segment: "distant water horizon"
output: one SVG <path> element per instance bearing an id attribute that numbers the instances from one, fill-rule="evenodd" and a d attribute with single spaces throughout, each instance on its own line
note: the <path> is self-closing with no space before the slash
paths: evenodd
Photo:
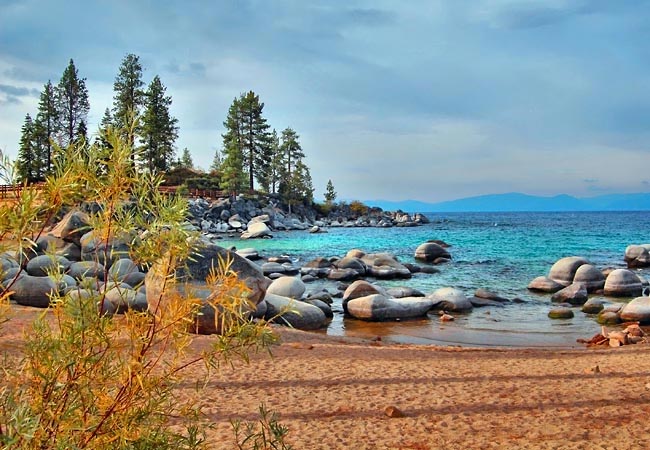
<path id="1" fill-rule="evenodd" d="M 412 228 L 330 228 L 326 234 L 311 234 L 305 231 L 276 232 L 273 239 L 255 240 L 224 239 L 217 241 L 218 245 L 255 248 L 265 257 L 288 255 L 300 266 L 317 257 L 343 256 L 354 247 L 369 252 L 391 252 L 402 262 L 420 263 L 412 257 L 418 245 L 432 239 L 439 239 L 449 243 L 452 262 L 437 266 L 438 274 L 416 274 L 408 280 L 368 280 L 382 286 L 410 286 L 428 294 L 441 287 L 455 287 L 470 296 L 479 288 L 487 289 L 507 298 L 519 300 L 502 307 L 475 308 L 470 314 L 459 314 L 454 322 L 442 325 L 433 313 L 426 319 L 396 322 L 368 323 L 345 317 L 340 312 L 323 332 L 331 335 L 368 337 L 380 336 L 385 340 L 399 342 L 488 346 L 575 346 L 577 337 L 589 338 L 600 329 L 593 316 L 584 315 L 578 307 L 572 320 L 551 320 L 546 315 L 552 306 L 549 294 L 538 294 L 528 291 L 527 284 L 536 276 L 547 275 L 552 263 L 565 256 L 583 256 L 600 269 L 608 267 L 626 268 L 623 258 L 627 245 L 649 243 L 650 211 L 635 212 L 516 212 L 428 213 L 431 224 Z M 307 284 L 308 293 L 323 288 L 336 292 L 336 283 L 319 281 Z M 650 270 L 635 270 L 641 277 L 650 277 Z M 334 299 L 334 309 L 341 310 L 340 299 Z M 611 302 L 630 300 L 606 298 Z"/>

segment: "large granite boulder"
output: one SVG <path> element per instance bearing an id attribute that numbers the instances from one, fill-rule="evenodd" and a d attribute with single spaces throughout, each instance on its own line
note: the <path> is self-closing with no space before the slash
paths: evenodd
<path id="1" fill-rule="evenodd" d="M 604 293 L 606 296 L 619 297 L 639 297 L 642 293 L 642 285 L 641 281 L 632 271 L 625 269 L 616 269 L 607 276 L 604 287 Z"/>
<path id="2" fill-rule="evenodd" d="M 39 277 L 28 275 L 23 275 L 16 279 L 11 288 L 12 294 L 10 298 L 17 303 L 21 305 L 45 308 L 50 305 L 50 296 L 58 291 L 57 283 L 49 277 Z"/>
<path id="3" fill-rule="evenodd" d="M 564 286 L 549 278 L 544 276 L 539 276 L 541 277 L 537 277 L 530 282 L 527 288 L 532 291 L 539 292 L 550 293 L 554 293 L 562 289 Z"/>
<path id="4" fill-rule="evenodd" d="M 439 310 L 460 312 L 473 310 L 473 306 L 470 300 L 466 297 L 464 293 L 458 289 L 449 287 L 445 288 L 441 288 L 435 291 L 427 297 L 433 300 L 433 307 Z"/>
<path id="5" fill-rule="evenodd" d="M 349 269 L 353 270 L 358 273 L 359 276 L 364 276 L 366 273 L 366 266 L 362 260 L 358 258 L 352 257 L 347 257 L 347 256 L 343 258 L 334 262 L 334 266 L 339 269 Z"/>
<path id="6" fill-rule="evenodd" d="M 372 321 L 377 321 L 418 317 L 425 316 L 432 306 L 433 302 L 430 298 L 424 297 L 407 297 L 398 299 L 390 298 L 380 294 L 375 294 L 358 298 L 349 301 L 347 305 L 348 313 L 355 318 Z"/>
<path id="7" fill-rule="evenodd" d="M 69 267 L 68 274 L 74 278 L 80 280 L 86 277 L 98 278 L 100 280 L 104 281 L 105 272 L 105 268 L 102 264 L 92 261 L 81 261 L 77 262 L 73 262 Z"/>
<path id="8" fill-rule="evenodd" d="M 128 277 L 140 272 L 138 267 L 131 259 L 125 258 L 120 258 L 113 263 L 110 268 L 108 272 L 109 278 L 110 280 L 122 282 Z"/>
<path id="9" fill-rule="evenodd" d="M 71 210 L 63 218 L 49 233 L 54 236 L 58 237 L 68 242 L 72 242 L 79 246 L 81 238 L 84 234 L 90 231 L 88 216 L 85 212 L 77 210 Z"/>
<path id="10" fill-rule="evenodd" d="M 626 248 L 625 253 L 624 259 L 628 266 L 628 268 L 633 268 L 650 267 L 650 244 L 644 244 L 640 245 L 630 245 Z"/>
<path id="11" fill-rule="evenodd" d="M 575 274 L 579 267 L 589 262 L 585 258 L 574 256 L 570 257 L 566 257 L 559 260 L 551 267 L 548 277 L 551 279 L 564 286 L 569 286 L 574 281 Z"/>
<path id="12" fill-rule="evenodd" d="M 650 297 L 637 297 L 624 306 L 620 312 L 620 318 L 624 321 L 637 321 L 644 325 L 650 324 Z"/>
<path id="13" fill-rule="evenodd" d="M 588 294 L 587 289 L 584 283 L 576 282 L 567 287 L 555 293 L 551 298 L 552 301 L 556 303 L 569 303 L 573 305 L 583 305 L 588 299 Z"/>
<path id="14" fill-rule="evenodd" d="M 360 259 L 366 264 L 367 268 L 366 273 L 371 276 L 382 279 L 406 278 L 410 278 L 412 275 L 408 268 L 398 262 L 394 255 L 387 253 L 376 253 L 374 254 L 366 254 Z"/>
<path id="15" fill-rule="evenodd" d="M 273 294 L 294 299 L 301 299 L 306 289 L 304 282 L 300 278 L 292 277 L 280 277 L 272 282 L 267 289 L 267 294 Z"/>
<path id="16" fill-rule="evenodd" d="M 126 312 L 127 310 L 146 311 L 148 306 L 146 296 L 132 289 L 117 286 L 108 290 L 105 295 L 105 299 L 109 301 L 113 306 L 115 310 L 115 313 L 120 314 Z"/>
<path id="17" fill-rule="evenodd" d="M 121 234 L 118 236 L 112 236 L 108 239 L 102 239 L 94 230 L 84 234 L 80 239 L 81 253 L 82 260 L 89 261 L 96 261 L 106 266 L 110 266 L 114 260 L 128 257 L 130 247 L 137 236 L 126 233 Z"/>
<path id="18" fill-rule="evenodd" d="M 271 235 L 271 231 L 265 222 L 259 221 L 249 223 L 247 230 L 241 234 L 241 239 L 247 239 L 260 238 Z"/>
<path id="19" fill-rule="evenodd" d="M 273 294 L 268 294 L 264 297 L 267 304 L 267 309 L 265 318 L 276 323 L 287 325 L 297 329 L 306 330 L 313 330 L 321 328 L 325 324 L 326 318 L 325 313 L 318 307 L 307 303 L 280 296 Z"/>
<path id="20" fill-rule="evenodd" d="M 605 277 L 600 270 L 590 264 L 584 264 L 579 267 L 576 272 L 574 278 L 574 283 L 583 283 L 588 292 L 591 293 L 595 292 L 604 288 L 605 281 Z"/>
<path id="21" fill-rule="evenodd" d="M 26 266 L 26 272 L 30 275 L 39 277 L 46 276 L 50 273 L 56 272 L 61 273 L 65 271 L 70 267 L 71 263 L 67 258 L 61 256 L 39 255 L 29 260 Z"/>
<path id="22" fill-rule="evenodd" d="M 196 247 L 195 254 L 185 262 L 183 267 L 177 271 L 177 276 L 183 279 L 189 279 L 200 282 L 205 281 L 211 270 L 215 268 L 219 267 L 219 261 L 231 261 L 230 269 L 237 273 L 251 290 L 249 300 L 255 305 L 264 298 L 264 295 L 271 282 L 262 272 L 256 264 L 244 258 L 229 250 L 208 241 L 202 240 Z M 147 292 L 149 292 L 149 286 L 147 283 Z"/>
<path id="23" fill-rule="evenodd" d="M 351 300 L 358 298 L 364 297 L 375 294 L 381 294 L 385 296 L 387 295 L 384 289 L 378 286 L 372 284 L 367 281 L 363 280 L 356 280 L 346 288 L 343 294 L 342 301 L 342 306 L 344 311 L 347 312 L 347 303 Z"/>
<path id="24" fill-rule="evenodd" d="M 416 249 L 414 257 L 419 260 L 427 262 L 433 262 L 439 258 L 451 259 L 451 256 L 449 252 L 439 244 L 432 242 L 427 242 L 419 245 Z"/>

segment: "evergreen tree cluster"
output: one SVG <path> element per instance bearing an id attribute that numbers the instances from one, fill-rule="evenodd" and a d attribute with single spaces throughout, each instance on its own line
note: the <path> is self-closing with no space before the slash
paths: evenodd
<path id="1" fill-rule="evenodd" d="M 264 104 L 252 90 L 234 99 L 229 109 L 224 125 L 226 132 L 222 135 L 223 141 L 222 154 L 217 150 L 212 168 L 221 172 L 222 188 L 232 192 L 240 192 L 247 189 L 253 191 L 257 183 L 258 190 L 274 194 L 279 193 L 289 205 L 305 202 L 312 203 L 314 191 L 310 171 L 304 160 L 305 156 L 299 141 L 299 135 L 290 127 L 284 129 L 279 137 L 275 129 L 271 129 L 263 115 Z"/>
<path id="2" fill-rule="evenodd" d="M 109 128 L 124 130 L 128 142 L 134 149 L 131 159 L 133 164 L 154 172 L 166 171 L 173 165 L 175 153 L 175 141 L 178 135 L 177 119 L 170 114 L 171 99 L 159 77 L 155 76 L 146 90 L 142 77 L 143 70 L 138 56 L 129 53 L 123 60 L 114 83 L 114 96 L 112 108 L 106 108 L 95 143 L 110 151 L 110 145 L 105 136 Z M 36 118 L 27 113 L 21 132 L 17 169 L 20 180 L 28 183 L 42 181 L 52 172 L 55 145 L 65 147 L 88 139 L 87 123 L 90 107 L 85 78 L 81 78 L 71 58 L 58 84 L 54 85 L 48 80 L 41 93 Z M 140 143 L 141 147 L 136 147 L 136 142 Z"/>

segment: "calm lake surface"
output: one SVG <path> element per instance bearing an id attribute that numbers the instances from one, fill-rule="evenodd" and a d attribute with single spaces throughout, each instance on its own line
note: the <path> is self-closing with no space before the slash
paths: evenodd
<path id="1" fill-rule="evenodd" d="M 453 213 L 427 214 L 433 223 L 413 228 L 330 228 L 325 234 L 310 234 L 306 231 L 276 232 L 273 239 L 242 241 L 238 239 L 225 239 L 217 241 L 219 245 L 256 248 L 263 257 L 290 255 L 298 267 L 318 256 L 343 256 L 350 249 L 357 248 L 369 252 L 392 252 L 402 262 L 418 262 L 412 257 L 417 246 L 430 239 L 440 239 L 451 245 L 452 263 L 438 266 L 439 274 L 415 274 L 412 279 L 391 281 L 367 280 L 382 286 L 408 286 L 416 288 L 427 294 L 441 287 L 454 287 L 462 290 L 470 297 L 478 287 L 487 289 L 507 298 L 519 298 L 524 302 L 507 304 L 503 307 L 476 308 L 469 314 L 455 314 L 456 321 L 442 324 L 433 313 L 429 318 L 396 322 L 367 323 L 343 316 L 339 298 L 334 300 L 335 317 L 323 333 L 334 335 L 370 338 L 380 336 L 385 341 L 409 343 L 485 346 L 551 346 L 566 347 L 577 346 L 576 338 L 588 338 L 601 329 L 593 316 L 584 315 L 578 307 L 572 320 L 551 320 L 546 316 L 551 306 L 550 295 L 531 293 L 525 288 L 534 277 L 547 274 L 554 261 L 566 256 L 582 256 L 598 267 L 625 267 L 623 258 L 626 245 L 650 242 L 650 212 L 581 212 L 577 213 Z M 325 287 L 331 292 L 336 292 L 335 284 L 321 281 L 307 285 L 307 293 Z M 641 276 L 650 277 L 650 270 L 636 271 Z"/>

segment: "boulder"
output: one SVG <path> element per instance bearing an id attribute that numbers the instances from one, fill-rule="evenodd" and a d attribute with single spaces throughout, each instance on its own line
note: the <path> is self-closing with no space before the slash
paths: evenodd
<path id="1" fill-rule="evenodd" d="M 39 277 L 28 275 L 23 275 L 16 279 L 11 288 L 12 293 L 10 297 L 12 300 L 21 305 L 45 308 L 50 305 L 50 296 L 58 291 L 57 283 L 49 277 Z"/>
<path id="2" fill-rule="evenodd" d="M 584 304 L 581 309 L 583 313 L 588 314 L 597 314 L 601 312 L 604 308 L 605 301 L 603 299 L 593 298 L 588 300 Z"/>
<path id="3" fill-rule="evenodd" d="M 113 263 L 109 270 L 108 274 L 110 280 L 117 281 L 124 281 L 127 276 L 140 272 L 138 267 L 131 259 L 125 258 L 120 258 Z"/>
<path id="4" fill-rule="evenodd" d="M 410 271 L 405 266 L 398 262 L 394 255 L 387 253 L 377 253 L 375 254 L 366 254 L 361 259 L 367 267 L 367 274 L 374 277 L 383 279 L 406 278 L 410 278 L 412 275 Z"/>
<path id="5" fill-rule="evenodd" d="M 616 269 L 610 273 L 606 279 L 604 287 L 604 293 L 606 296 L 619 297 L 639 297 L 642 293 L 642 284 L 639 278 L 632 272 L 626 269 Z"/>
<path id="6" fill-rule="evenodd" d="M 26 272 L 30 275 L 39 277 L 42 276 L 48 276 L 49 273 L 53 272 L 57 272 L 61 273 L 65 271 L 70 267 L 71 263 L 67 258 L 61 256 L 39 255 L 30 259 L 26 266 Z"/>
<path id="7" fill-rule="evenodd" d="M 274 322 L 290 326 L 297 329 L 306 330 L 313 330 L 321 328 L 325 324 L 326 318 L 325 313 L 318 307 L 307 303 L 280 296 L 273 294 L 268 294 L 264 297 L 267 304 L 267 310 L 265 316 L 266 319 Z"/>
<path id="8" fill-rule="evenodd" d="M 509 299 L 508 299 L 488 290 L 480 288 L 475 291 L 474 295 L 475 297 L 490 300 L 501 303 L 509 302 Z"/>
<path id="9" fill-rule="evenodd" d="M 147 311 L 147 302 L 146 295 L 139 293 L 133 289 L 120 287 L 113 287 L 106 292 L 105 297 L 115 308 L 115 313 L 120 314 L 125 312 L 128 310 L 143 311 Z"/>
<path id="10" fill-rule="evenodd" d="M 246 284 L 251 291 L 249 295 L 249 300 L 255 305 L 263 299 L 270 282 L 264 275 L 258 266 L 254 263 L 226 249 L 208 241 L 202 241 L 196 244 L 196 249 L 191 259 L 184 262 L 185 267 L 181 267 L 177 272 L 177 276 L 184 279 L 191 279 L 197 281 L 204 281 L 207 277 L 212 269 L 218 267 L 220 261 L 230 261 L 230 269 L 234 271 Z M 149 295 L 149 285 L 145 282 L 147 286 L 147 292 Z"/>
<path id="11" fill-rule="evenodd" d="M 247 259 L 252 261 L 261 259 L 261 257 L 259 254 L 258 250 L 253 248 L 243 248 L 245 249 L 240 249 L 236 251 L 237 254 Z"/>
<path id="12" fill-rule="evenodd" d="M 301 299 L 306 289 L 305 285 L 300 278 L 293 277 L 281 277 L 272 282 L 267 289 L 267 294 L 273 294 L 294 299 Z"/>
<path id="13" fill-rule="evenodd" d="M 551 298 L 552 301 L 556 303 L 569 303 L 572 305 L 582 305 L 587 301 L 588 297 L 588 293 L 586 287 L 583 283 L 575 282 L 567 287 L 555 293 Z"/>
<path id="14" fill-rule="evenodd" d="M 532 291 L 548 293 L 554 293 L 562 289 L 564 286 L 557 282 L 545 276 L 541 276 L 536 278 L 530 282 L 527 288 Z"/>
<path id="15" fill-rule="evenodd" d="M 550 310 L 548 314 L 548 317 L 552 319 L 569 319 L 574 317 L 574 313 L 573 312 L 570 308 L 562 307 L 558 307 Z"/>
<path id="16" fill-rule="evenodd" d="M 334 266 L 339 269 L 349 269 L 353 270 L 358 273 L 359 276 L 364 276 L 366 273 L 366 266 L 361 259 L 353 257 L 347 257 L 347 256 L 335 262 L 334 261 Z"/>
<path id="17" fill-rule="evenodd" d="M 388 295 L 383 288 L 374 285 L 364 280 L 356 280 L 346 288 L 343 294 L 342 301 L 342 306 L 344 311 L 347 312 L 347 303 L 351 300 L 358 298 L 364 297 L 375 294 L 381 294 L 385 296 L 389 296 Z"/>
<path id="18" fill-rule="evenodd" d="M 427 242 L 419 245 L 416 249 L 414 257 L 419 260 L 427 262 L 432 262 L 440 258 L 451 259 L 451 256 L 449 252 L 439 244 L 432 242 Z"/>
<path id="19" fill-rule="evenodd" d="M 635 268 L 650 267 L 650 244 L 644 244 L 640 245 L 630 245 L 626 248 L 625 252 L 624 259 L 628 266 L 628 268 Z"/>
<path id="20" fill-rule="evenodd" d="M 348 313 L 355 318 L 364 320 L 377 321 L 418 317 L 425 316 L 431 308 L 433 304 L 432 299 L 425 297 L 409 297 L 397 299 L 387 297 L 380 294 L 374 294 L 369 296 L 357 298 L 349 301 L 347 305 Z"/>
<path id="21" fill-rule="evenodd" d="M 304 302 L 317 307 L 322 310 L 326 317 L 327 318 L 333 318 L 333 312 L 330 305 L 327 303 L 321 300 L 317 299 L 305 299 Z"/>
<path id="22" fill-rule="evenodd" d="M 458 312 L 465 311 L 469 311 L 473 308 L 472 304 L 462 291 L 454 288 L 447 287 L 438 289 L 428 296 L 428 298 L 432 299 L 434 308 L 446 311 L 454 311 Z"/>
<path id="23" fill-rule="evenodd" d="M 270 236 L 271 232 L 268 226 L 264 222 L 260 221 L 255 221 L 249 223 L 247 230 L 241 234 L 241 239 L 246 239 L 261 238 L 266 236 Z"/>
<path id="24" fill-rule="evenodd" d="M 585 285 L 587 292 L 592 293 L 603 289 L 605 282 L 605 278 L 601 271 L 592 265 L 590 264 L 584 264 L 579 267 L 576 272 L 574 278 L 574 282 L 579 282 Z"/>
<path id="25" fill-rule="evenodd" d="M 408 287 L 394 287 L 386 290 L 386 294 L 390 297 L 396 298 L 415 297 L 425 297 L 426 295 L 422 292 L 414 288 Z"/>
<path id="26" fill-rule="evenodd" d="M 74 278 L 80 280 L 86 277 L 98 278 L 103 281 L 105 274 L 105 267 L 101 264 L 96 262 L 90 261 L 79 261 L 71 264 L 67 274 Z"/>
<path id="27" fill-rule="evenodd" d="M 358 272 L 353 269 L 335 269 L 328 270 L 327 278 L 334 281 L 349 281 L 356 280 L 360 276 Z"/>
<path id="28" fill-rule="evenodd" d="M 618 312 L 603 310 L 598 314 L 597 319 L 597 323 L 605 325 L 613 325 L 621 323 L 621 319 Z"/>
<path id="29" fill-rule="evenodd" d="M 125 233 L 115 236 L 111 236 L 108 240 L 100 238 L 94 230 L 86 233 L 80 238 L 81 254 L 82 260 L 89 261 L 96 261 L 104 265 L 109 266 L 112 264 L 113 260 L 128 257 L 129 253 L 129 248 L 135 237 Z"/>
<path id="30" fill-rule="evenodd" d="M 623 307 L 620 313 L 620 317 L 622 321 L 636 321 L 643 325 L 650 324 L 650 297 L 637 297 Z"/>
<path id="31" fill-rule="evenodd" d="M 87 214 L 85 212 L 77 210 L 72 210 L 66 214 L 63 218 L 50 232 L 51 234 L 64 240 L 64 241 L 71 242 L 79 246 L 81 238 L 84 234 L 90 231 L 89 219 Z"/>
<path id="32" fill-rule="evenodd" d="M 564 286 L 568 286 L 574 281 L 575 274 L 579 267 L 585 264 L 588 264 L 588 261 L 581 257 L 573 256 L 571 257 L 566 257 L 559 260 L 551 267 L 548 277 L 551 279 Z"/>

